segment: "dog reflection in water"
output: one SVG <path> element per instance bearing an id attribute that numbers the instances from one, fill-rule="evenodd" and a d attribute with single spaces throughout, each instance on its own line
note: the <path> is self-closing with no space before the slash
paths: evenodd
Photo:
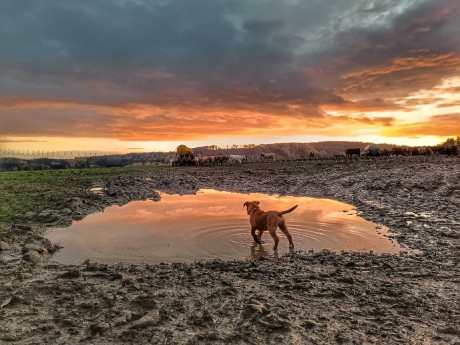
<path id="1" fill-rule="evenodd" d="M 255 242 L 259 244 L 263 244 L 261 238 L 264 231 L 268 230 L 274 241 L 274 245 L 273 249 L 277 251 L 279 239 L 276 233 L 278 226 L 285 235 L 289 242 L 289 246 L 290 250 L 293 250 L 294 246 L 292 238 L 287 228 L 283 215 L 293 211 L 299 206 L 297 205 L 285 211 L 269 211 L 265 212 L 259 208 L 260 201 L 253 201 L 251 202 L 245 202 L 242 206 L 247 208 L 247 213 L 250 217 L 251 230 L 251 234 Z M 256 230 L 258 230 L 258 234 L 256 236 Z"/>
<path id="2" fill-rule="evenodd" d="M 268 251 L 266 250 L 262 244 L 253 243 L 250 248 L 251 250 L 251 254 L 250 256 L 251 260 L 256 261 L 263 259 L 277 259 L 279 258 L 278 251 L 274 250 L 272 254 Z"/>

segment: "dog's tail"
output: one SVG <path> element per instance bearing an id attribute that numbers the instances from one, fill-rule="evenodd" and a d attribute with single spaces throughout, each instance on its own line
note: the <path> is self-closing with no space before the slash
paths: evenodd
<path id="1" fill-rule="evenodd" d="M 278 216 L 282 216 L 281 215 L 289 213 L 295 210 L 298 206 L 298 205 L 295 206 L 287 210 L 278 212 Z"/>

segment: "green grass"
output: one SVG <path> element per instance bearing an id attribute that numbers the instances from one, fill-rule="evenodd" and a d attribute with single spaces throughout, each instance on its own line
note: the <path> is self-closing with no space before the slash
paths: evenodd
<path id="1" fill-rule="evenodd" d="M 0 236 L 8 234 L 9 230 L 14 222 L 14 216 L 18 214 L 22 215 L 30 211 L 37 212 L 46 209 L 52 209 L 60 204 L 63 200 L 67 200 L 78 194 L 81 189 L 92 187 L 99 181 L 105 183 L 111 180 L 121 177 L 125 177 L 142 176 L 149 172 L 153 172 L 159 169 L 165 169 L 165 167 L 153 166 L 148 166 L 144 167 L 102 168 L 31 171 L 7 172 L 0 173 Z"/>

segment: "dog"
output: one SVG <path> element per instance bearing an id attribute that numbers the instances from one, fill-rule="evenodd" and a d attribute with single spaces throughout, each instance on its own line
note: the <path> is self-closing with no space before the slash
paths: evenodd
<path id="1" fill-rule="evenodd" d="M 261 237 L 264 231 L 268 230 L 275 243 L 273 249 L 277 250 L 279 239 L 276 233 L 278 226 L 285 235 L 289 242 L 289 248 L 292 249 L 294 248 L 292 237 L 287 228 L 283 215 L 293 211 L 299 206 L 297 205 L 285 211 L 277 212 L 279 211 L 271 211 L 265 212 L 259 208 L 260 201 L 253 201 L 251 202 L 245 202 L 242 206 L 247 208 L 247 213 L 250 217 L 251 230 L 251 234 L 255 242 L 262 245 Z M 258 230 L 258 233 L 256 237 L 256 230 Z"/>

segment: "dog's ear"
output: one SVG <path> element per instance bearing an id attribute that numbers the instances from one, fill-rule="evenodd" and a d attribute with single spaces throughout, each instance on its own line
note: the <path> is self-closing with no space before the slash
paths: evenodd
<path id="1" fill-rule="evenodd" d="M 249 203 L 250 202 L 245 202 L 243 205 L 243 207 L 247 207 Z"/>
<path id="2" fill-rule="evenodd" d="M 259 205 L 261 203 L 258 201 L 254 201 L 252 202 L 256 205 Z"/>

